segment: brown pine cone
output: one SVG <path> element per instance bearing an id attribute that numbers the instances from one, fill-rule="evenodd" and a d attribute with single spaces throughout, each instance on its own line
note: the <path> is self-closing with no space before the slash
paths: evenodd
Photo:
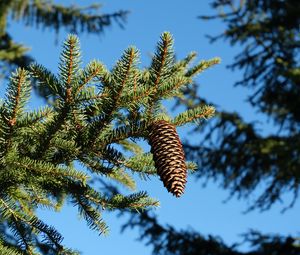
<path id="1" fill-rule="evenodd" d="M 151 150 L 157 171 L 167 190 L 177 197 L 181 196 L 184 191 L 187 175 L 187 170 L 185 162 L 185 157 L 181 142 L 177 133 L 176 128 L 174 125 L 164 120 L 160 120 L 153 123 L 149 128 L 149 143 L 151 147 Z"/>

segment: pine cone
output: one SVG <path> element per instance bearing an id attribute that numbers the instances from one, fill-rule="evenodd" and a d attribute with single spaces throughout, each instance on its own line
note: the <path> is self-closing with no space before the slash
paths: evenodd
<path id="1" fill-rule="evenodd" d="M 157 171 L 167 190 L 177 197 L 181 196 L 184 191 L 186 180 L 187 175 L 187 171 L 185 161 L 185 157 L 181 142 L 177 133 L 176 128 L 173 124 L 163 120 L 160 120 L 153 123 L 149 128 L 149 143 L 151 147 L 151 150 Z"/>

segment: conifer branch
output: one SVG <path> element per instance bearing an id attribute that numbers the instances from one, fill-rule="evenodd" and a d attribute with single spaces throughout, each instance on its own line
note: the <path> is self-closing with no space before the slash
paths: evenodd
<path id="1" fill-rule="evenodd" d="M 83 215 L 88 225 L 91 229 L 96 230 L 101 234 L 107 235 L 108 233 L 108 228 L 104 221 L 101 218 L 100 212 L 94 208 L 92 206 L 90 202 L 91 198 L 92 197 L 88 197 L 79 194 L 74 196 L 75 202 L 75 203 L 78 207 L 78 208 L 80 215 Z"/>
<path id="2" fill-rule="evenodd" d="M 145 206 L 155 206 L 155 207 L 159 206 L 159 202 L 153 199 L 149 198 L 146 192 L 140 192 L 127 196 L 123 196 L 119 194 L 112 197 L 109 201 L 111 208 L 117 206 L 117 208 L 127 209 L 136 210 L 141 210 L 145 208 Z"/>
<path id="3" fill-rule="evenodd" d="M 28 72 L 19 70 L 12 78 L 5 102 L 0 105 L 0 165 L 3 169 L 0 173 L 0 199 L 11 198 L 9 205 L 16 217 L 0 202 L 0 221 L 13 227 L 15 231 L 15 240 L 21 239 L 23 250 L 31 250 L 35 253 L 40 252 L 44 244 L 54 254 L 75 254 L 62 246 L 60 236 L 56 231 L 39 220 L 36 216 L 36 209 L 40 207 L 59 209 L 68 198 L 77 206 L 80 215 L 84 217 L 89 227 L 100 233 L 107 233 L 107 226 L 102 217 L 102 210 L 142 210 L 149 207 L 158 206 L 158 201 L 150 198 L 146 192 L 138 192 L 123 196 L 113 185 L 108 187 L 105 180 L 113 180 L 131 190 L 135 190 L 136 184 L 132 174 L 137 173 L 143 178 L 163 173 L 162 169 L 170 162 L 168 153 L 174 152 L 168 144 L 176 147 L 176 162 L 180 164 L 180 173 L 174 176 L 168 172 L 164 184 L 177 196 L 182 195 L 187 169 L 194 171 L 195 165 L 190 162 L 185 162 L 180 140 L 177 134 L 175 125 L 182 125 L 196 119 L 207 118 L 213 115 L 214 107 L 204 106 L 189 110 L 180 114 L 173 119 L 162 110 L 161 101 L 166 98 L 171 98 L 180 94 L 183 87 L 193 82 L 192 77 L 214 63 L 213 61 L 199 64 L 189 69 L 188 66 L 195 56 L 193 52 L 181 61 L 175 61 L 172 46 L 172 36 L 168 33 L 163 33 L 150 67 L 145 70 L 140 70 L 137 65 L 139 57 L 138 51 L 132 47 L 126 50 L 110 73 L 103 64 L 95 60 L 85 68 L 81 69 L 79 42 L 77 37 L 73 35 L 69 36 L 64 44 L 59 67 L 59 76 L 55 75 L 42 66 L 36 64 L 31 66 L 31 75 L 37 79 L 41 85 L 50 91 L 53 101 L 46 107 L 37 111 L 24 112 L 24 108 L 30 94 L 30 85 Z M 148 140 L 151 144 L 151 153 L 144 153 L 138 142 L 139 138 Z M 95 180 L 103 180 L 103 189 L 97 189 L 88 182 Z M 82 164 L 89 172 L 83 172 L 73 166 L 76 161 Z M 176 185 L 169 184 L 169 179 L 175 177 Z M 161 148 L 167 148 L 168 154 L 163 152 Z M 22 251 L 22 247 L 16 247 L 18 251 Z M 44 234 L 44 241 L 39 241 Z"/>
<path id="4" fill-rule="evenodd" d="M 161 39 L 157 46 L 157 51 L 154 56 L 152 62 L 150 69 L 150 77 L 151 87 L 153 91 L 153 94 L 149 96 L 149 105 L 146 112 L 146 116 L 151 116 L 153 112 L 154 106 L 159 97 L 157 93 L 160 83 L 164 81 L 165 79 L 169 77 L 170 73 L 170 68 L 174 61 L 174 57 L 172 49 L 173 44 L 173 40 L 171 35 L 167 32 L 162 34 Z"/>
<path id="5" fill-rule="evenodd" d="M 32 77 L 36 78 L 39 86 L 42 86 L 45 91 L 45 89 L 49 91 L 51 96 L 57 97 L 64 98 L 64 91 L 63 86 L 54 74 L 53 74 L 43 66 L 38 64 L 30 64 L 30 69 Z"/>
<path id="6" fill-rule="evenodd" d="M 103 122 L 104 125 L 108 122 L 113 118 L 113 114 L 118 108 L 121 102 L 120 101 L 121 96 L 128 82 L 128 80 L 134 73 L 133 69 L 134 69 L 137 61 L 138 55 L 138 53 L 134 48 L 130 48 L 126 50 L 121 58 L 121 60 L 117 63 L 115 68 L 112 73 L 112 78 L 115 82 L 116 87 L 111 88 L 113 92 L 112 99 L 112 104 L 108 111 L 104 111 L 106 116 Z"/>
<path id="7" fill-rule="evenodd" d="M 81 76 L 80 78 L 79 76 L 78 89 L 77 87 L 75 96 L 88 84 L 95 78 L 98 77 L 99 81 L 103 73 L 107 73 L 107 71 L 103 65 L 104 64 L 97 62 L 99 61 L 92 61 L 83 72 Z"/>
<path id="8" fill-rule="evenodd" d="M 136 210 L 141 210 L 145 208 L 145 207 L 149 207 L 151 206 L 155 207 L 159 206 L 159 202 L 156 200 L 149 198 L 146 192 L 139 192 L 128 196 L 124 196 L 120 194 L 115 195 L 112 197 L 108 199 L 97 199 L 97 197 L 88 197 L 96 203 L 100 203 L 104 209 L 113 210 L 117 208 L 123 210 L 121 209 L 127 210 L 125 209 Z"/>
<path id="9" fill-rule="evenodd" d="M 135 182 L 131 176 L 125 172 L 122 168 L 118 167 L 108 167 L 104 165 L 104 162 L 99 162 L 96 158 L 96 160 L 86 156 L 85 157 L 81 157 L 79 158 L 81 162 L 89 171 L 106 176 L 106 177 L 118 182 L 119 183 L 128 188 L 131 190 L 135 190 L 136 186 Z"/>
<path id="10" fill-rule="evenodd" d="M 33 254 L 33 240 L 32 236 L 28 235 L 27 231 L 34 231 L 26 228 L 33 228 L 37 230 L 37 233 L 41 232 L 45 234 L 50 241 L 61 251 L 62 247 L 60 243 L 62 239 L 61 235 L 54 229 L 48 226 L 41 221 L 35 217 L 31 217 L 31 219 L 26 219 L 23 214 L 13 207 L 17 206 L 10 206 L 7 202 L 0 198 L 0 211 L 3 207 L 2 212 L 9 221 L 9 223 L 13 229 L 20 237 L 21 242 L 25 247 L 25 251 L 29 254 Z M 19 244 L 19 245 L 22 250 L 22 245 Z"/>
<path id="11" fill-rule="evenodd" d="M 70 60 L 69 58 L 68 71 L 67 86 L 66 86 L 68 90 L 70 88 L 71 80 L 72 73 L 73 67 L 73 58 L 72 54 L 73 56 L 74 45 L 72 44 L 70 44 L 70 49 L 69 47 L 70 54 L 69 56 Z"/>
<path id="12" fill-rule="evenodd" d="M 28 72 L 23 69 L 18 68 L 15 73 L 13 73 L 8 87 L 6 91 L 6 98 L 4 102 L 1 106 L 0 114 L 1 118 L 0 141 L 1 150 L 0 155 L 4 156 L 5 154 L 9 153 L 13 153 L 13 151 L 16 151 L 16 147 L 12 149 L 13 145 L 13 136 L 16 131 L 16 126 L 17 122 L 22 115 L 26 104 L 30 95 L 30 88 L 29 77 Z"/>
<path id="13" fill-rule="evenodd" d="M 0 254 L 11 255 L 23 255 L 17 251 L 18 250 L 13 247 L 5 246 L 5 243 L 4 245 L 1 239 L 0 240 Z"/>
<path id="14" fill-rule="evenodd" d="M 95 139 L 98 135 L 112 120 L 115 116 L 116 112 L 119 110 L 123 103 L 119 100 L 122 98 L 122 94 L 127 85 L 129 87 L 128 79 L 134 77 L 135 73 L 135 67 L 138 60 L 138 53 L 135 48 L 131 47 L 126 50 L 122 56 L 120 61 L 118 61 L 112 72 L 111 76 L 105 82 L 106 88 L 110 90 L 110 95 L 105 99 L 107 107 L 103 108 L 102 106 L 102 117 L 98 121 L 93 124 L 96 128 L 97 132 L 93 131 L 92 136 L 90 139 L 95 141 Z M 94 142 L 92 146 L 96 146 Z"/>
<path id="15" fill-rule="evenodd" d="M 116 129 L 111 130 L 110 132 L 106 133 L 105 137 L 101 138 L 103 139 L 98 140 L 107 144 L 112 143 L 117 143 L 130 137 L 144 137 L 147 129 L 147 123 L 145 122 L 141 122 L 143 123 L 134 123 L 137 125 L 133 126 L 131 125 L 125 126 L 121 126 Z"/>
<path id="16" fill-rule="evenodd" d="M 173 63 L 173 57 L 174 59 L 172 45 L 173 47 L 173 39 L 170 33 L 166 32 L 162 34 L 161 39 L 157 46 L 157 51 L 154 56 L 152 62 L 150 69 L 150 79 L 153 84 L 154 90 L 157 91 L 160 83 L 166 78 L 169 77 L 170 71 L 169 69 Z"/>
<path id="17" fill-rule="evenodd" d="M 104 165 L 104 164 L 98 155 L 94 154 L 90 155 L 79 155 L 78 159 L 79 159 L 82 164 L 90 171 L 97 174 L 110 175 L 108 174 L 112 173 L 113 169 L 112 167 L 108 167 Z"/>
<path id="18" fill-rule="evenodd" d="M 125 161 L 123 163 L 125 167 L 144 176 L 147 175 L 156 175 L 157 171 L 154 165 L 153 156 L 151 153 L 145 153 L 141 154 L 138 154 L 134 156 L 129 158 Z M 196 170 L 197 166 L 194 162 L 187 161 L 186 164 L 187 168 L 190 172 L 194 172 Z"/>
<path id="19" fill-rule="evenodd" d="M 47 179 L 53 181 L 52 185 L 57 184 L 55 185 L 61 186 L 61 181 L 75 180 L 81 182 L 79 183 L 85 184 L 88 179 L 87 175 L 77 170 L 76 171 L 70 168 L 63 167 L 52 164 L 49 162 L 34 160 L 27 157 L 19 158 L 17 162 L 15 161 L 6 161 L 8 167 L 16 167 L 19 169 L 20 173 L 24 173 L 23 178 L 18 180 L 20 185 L 23 182 L 27 182 L 31 180 L 30 175 L 32 175 L 41 178 L 40 180 L 33 180 L 32 186 L 35 182 L 43 186 Z M 54 177 L 55 178 L 51 178 L 51 176 Z"/>
<path id="20" fill-rule="evenodd" d="M 124 169 L 120 168 L 114 168 L 112 172 L 107 176 L 110 178 L 116 181 L 132 191 L 134 191 L 136 188 L 136 183 L 132 177 L 130 176 L 132 175 L 127 174 Z"/>
<path id="21" fill-rule="evenodd" d="M 174 124 L 177 126 L 181 126 L 187 123 L 188 123 L 192 122 L 198 119 L 207 119 L 212 117 L 215 113 L 215 108 L 211 106 L 205 106 L 200 106 L 193 109 L 190 109 L 182 113 L 181 113 L 177 116 L 176 116 L 172 122 Z"/>
<path id="22" fill-rule="evenodd" d="M 75 81 L 77 72 L 79 71 L 80 59 L 79 41 L 77 37 L 74 35 L 70 35 L 65 42 L 63 47 L 63 51 L 61 57 L 61 64 L 59 65 L 60 73 L 61 80 L 63 81 L 65 93 L 65 101 L 66 103 L 70 103 L 73 101 L 73 97 L 74 89 L 76 90 L 76 84 L 77 82 Z"/>
<path id="23" fill-rule="evenodd" d="M 174 65 L 173 73 L 174 72 L 183 71 L 188 68 L 188 65 L 193 61 L 194 61 L 197 55 L 197 53 L 196 52 L 192 52 L 190 53 L 182 60 L 178 61 L 179 62 Z"/>
<path id="24" fill-rule="evenodd" d="M 188 77 L 192 77 L 196 75 L 213 66 L 220 63 L 220 58 L 213 58 L 213 59 L 201 61 L 201 62 L 190 69 L 186 72 L 185 76 Z"/>
<path id="25" fill-rule="evenodd" d="M 148 105 L 147 98 L 154 93 L 154 90 L 142 84 L 141 83 L 139 87 L 129 91 L 125 94 L 126 93 L 123 94 L 121 100 L 123 103 L 123 105 L 127 105 L 131 112 L 134 108 L 137 111 L 140 107 L 144 106 L 144 107 Z"/>
<path id="26" fill-rule="evenodd" d="M 176 96 L 180 91 L 179 89 L 185 85 L 186 85 L 192 82 L 193 81 L 189 78 L 183 77 L 176 77 L 172 79 L 170 79 L 166 85 L 158 89 L 156 95 L 160 98 L 168 98 L 171 96 Z"/>
<path id="27" fill-rule="evenodd" d="M 23 80 L 22 74 L 22 70 L 19 78 L 19 79 L 17 83 L 17 89 L 15 97 L 15 105 L 13 109 L 12 116 L 11 114 L 9 121 L 8 119 L 8 123 L 10 126 L 14 126 L 16 123 L 16 118 L 17 110 L 20 98 L 21 86 L 22 82 L 23 84 L 22 78 Z"/>
<path id="28" fill-rule="evenodd" d="M 59 130 L 61 130 L 71 110 L 70 106 L 68 105 L 64 105 L 62 102 L 58 101 L 60 104 L 58 108 L 59 112 L 55 113 L 52 119 L 45 123 L 45 127 L 41 133 L 39 134 L 41 141 L 38 146 L 35 157 L 36 159 L 41 158 L 48 152 L 51 140 L 53 139 Z"/>
<path id="29" fill-rule="evenodd" d="M 102 5 L 93 5 L 85 7 L 70 6 L 66 7 L 62 5 L 55 4 L 47 0 L 36 0 L 34 1 L 22 1 L 21 7 L 16 4 L 12 6 L 14 10 L 13 14 L 13 18 L 17 20 L 23 20 L 25 24 L 33 26 L 34 25 L 45 28 L 53 27 L 57 32 L 63 27 L 74 33 L 80 32 L 78 31 L 98 34 L 103 32 L 104 28 L 111 25 L 112 21 L 116 22 L 121 26 L 123 25 L 129 12 L 123 10 L 110 14 L 103 14 L 97 13 Z"/>
<path id="30" fill-rule="evenodd" d="M 20 117 L 18 122 L 17 125 L 18 128 L 24 127 L 29 128 L 34 128 L 35 125 L 40 125 L 40 124 L 43 120 L 51 118 L 51 117 L 53 114 L 53 109 L 50 109 L 52 108 L 46 106 L 46 107 L 43 108 L 37 111 L 27 112 L 21 117 Z"/>
<path id="31" fill-rule="evenodd" d="M 134 155 L 138 154 L 142 154 L 144 151 L 142 147 L 137 143 L 133 140 L 133 141 L 129 139 L 125 139 L 127 140 L 123 140 L 118 143 L 118 144 L 123 147 L 121 148 L 125 151 L 128 151 L 133 153 Z"/>
<path id="32" fill-rule="evenodd" d="M 28 72 L 23 69 L 17 69 L 17 70 L 13 76 L 12 76 L 10 85 L 7 90 L 6 95 L 7 95 L 6 104 L 8 116 L 7 115 L 8 120 L 8 124 L 9 126 L 13 126 L 17 123 L 17 118 L 21 113 L 30 95 L 29 75 Z"/>
<path id="33" fill-rule="evenodd" d="M 85 95 L 83 94 L 79 96 L 80 97 L 75 100 L 78 102 L 83 103 L 95 101 L 95 104 L 93 105 L 88 105 L 91 107 L 97 107 L 97 104 L 102 105 L 101 99 L 107 98 L 109 95 L 105 93 L 103 93 L 95 95 L 89 95 L 85 90 Z"/>

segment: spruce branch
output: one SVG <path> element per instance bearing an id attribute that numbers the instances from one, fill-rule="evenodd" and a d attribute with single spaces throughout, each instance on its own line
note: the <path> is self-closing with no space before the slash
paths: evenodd
<path id="1" fill-rule="evenodd" d="M 13 10 L 12 15 L 13 19 L 18 20 L 22 20 L 26 25 L 48 28 L 53 28 L 58 32 L 60 28 L 64 27 L 71 32 L 76 33 L 81 32 L 85 32 L 98 34 L 103 32 L 104 28 L 111 25 L 112 21 L 117 22 L 121 27 L 125 23 L 127 15 L 130 12 L 121 10 L 111 14 L 102 14 L 98 12 L 102 5 L 92 5 L 84 7 L 70 6 L 66 7 L 62 5 L 56 4 L 48 0 L 36 0 L 32 1 L 14 1 L 12 5 Z"/>
<path id="2" fill-rule="evenodd" d="M 60 82 L 58 78 L 43 66 L 36 63 L 30 65 L 31 76 L 37 79 L 37 85 L 42 87 L 43 90 L 47 90 L 49 92 L 46 94 L 56 97 L 64 98 L 64 91 L 63 86 Z"/>
<path id="3" fill-rule="evenodd" d="M 35 230 L 37 233 L 41 232 L 46 235 L 48 240 L 55 246 L 56 246 L 59 251 L 63 247 L 59 244 L 62 240 L 62 236 L 53 228 L 45 224 L 35 216 L 28 218 L 15 204 L 12 200 L 7 197 L 4 199 L 0 198 L 0 211 L 4 218 L 8 220 L 8 223 L 11 227 L 14 234 L 19 237 L 19 241 L 18 245 L 21 250 L 23 250 L 29 254 L 36 254 L 33 252 L 34 248 L 33 240 L 34 235 L 30 234 Z"/>
<path id="4" fill-rule="evenodd" d="M 97 174 L 105 176 L 117 182 L 130 189 L 131 190 L 135 190 L 136 186 L 136 184 L 132 177 L 128 174 L 120 166 L 118 167 L 106 166 L 104 162 L 98 161 L 98 159 L 85 156 L 85 157 L 80 158 L 81 163 L 90 171 L 93 173 L 97 173 Z"/>
<path id="5" fill-rule="evenodd" d="M 122 168 L 118 167 L 119 168 L 114 168 L 112 172 L 108 174 L 108 177 L 115 181 L 116 181 L 121 184 L 125 187 L 132 191 L 136 190 L 136 183 L 132 176 L 130 174 L 126 173 L 126 170 Z"/>
<path id="6" fill-rule="evenodd" d="M 147 114 L 149 117 L 153 113 L 153 109 L 158 99 L 157 91 L 161 83 L 165 81 L 166 79 L 170 77 L 171 72 L 171 67 L 174 63 L 173 43 L 173 39 L 170 33 L 166 32 L 161 35 L 161 38 L 157 46 L 156 52 L 152 60 L 151 65 L 149 69 L 149 78 L 150 86 L 154 93 L 149 98 L 149 105 L 147 108 Z"/>
<path id="7" fill-rule="evenodd" d="M 166 32 L 164 33 L 163 33 L 161 37 L 161 41 L 158 43 L 156 52 L 153 58 L 152 63 L 150 67 L 150 80 L 155 90 L 157 90 L 160 83 L 170 76 L 170 68 L 171 66 L 174 62 L 173 43 L 173 39 L 170 33 Z"/>
<path id="8" fill-rule="evenodd" d="M 120 194 L 114 195 L 111 199 L 107 201 L 107 207 L 108 209 L 112 209 L 116 207 L 119 208 L 134 210 L 138 210 L 136 211 L 142 210 L 146 207 L 152 206 L 155 207 L 159 206 L 159 202 L 153 199 L 149 198 L 149 197 L 146 192 L 137 192 L 139 193 L 135 193 L 128 196 L 123 196 Z"/>
<path id="9" fill-rule="evenodd" d="M 204 60 L 199 63 L 187 71 L 185 75 L 187 77 L 192 77 L 196 75 L 213 66 L 220 63 L 220 58 L 213 58 L 209 60 Z"/>
<path id="10" fill-rule="evenodd" d="M 121 58 L 117 63 L 112 72 L 111 76 L 111 80 L 114 84 L 109 84 L 109 88 L 110 88 L 112 92 L 111 97 L 111 102 L 110 107 L 104 109 L 104 114 L 103 127 L 112 120 L 116 111 L 122 107 L 122 103 L 120 100 L 124 91 L 126 87 L 131 86 L 131 82 L 133 77 L 135 77 L 136 71 L 136 66 L 138 61 L 139 55 L 138 51 L 132 47 L 126 50 L 123 54 Z"/>
<path id="11" fill-rule="evenodd" d="M 115 129 L 113 129 L 109 132 L 107 132 L 103 138 L 98 141 L 100 141 L 106 143 L 106 144 L 111 143 L 116 143 L 124 140 L 128 138 L 140 137 L 144 137 L 147 127 L 148 126 L 146 122 L 143 122 L 139 123 L 135 123 L 135 126 L 129 125 L 125 126 L 121 126 Z"/>
<path id="12" fill-rule="evenodd" d="M 73 101 L 73 94 L 75 91 L 78 84 L 76 80 L 78 71 L 79 71 L 80 59 L 79 39 L 74 35 L 70 35 L 67 39 L 64 44 L 59 67 L 60 71 L 59 77 L 62 82 L 65 92 L 65 101 L 69 103 Z"/>
<path id="13" fill-rule="evenodd" d="M 49 118 L 46 122 L 45 120 L 44 127 L 39 134 L 40 139 L 39 137 L 40 142 L 37 149 L 34 157 L 37 159 L 40 158 L 44 157 L 47 153 L 51 146 L 51 141 L 55 136 L 58 132 L 62 130 L 69 116 L 72 109 L 69 104 L 64 102 L 60 100 L 57 101 L 57 108 L 53 118 Z"/>
<path id="14" fill-rule="evenodd" d="M 1 238 L 0 241 L 0 254 L 3 255 L 22 255 L 21 253 L 17 251 L 17 249 L 5 245 L 4 242 L 1 241 Z"/>
<path id="15" fill-rule="evenodd" d="M 212 106 L 205 105 L 203 106 L 199 106 L 192 109 L 190 109 L 182 113 L 181 113 L 174 118 L 172 122 L 174 124 L 177 126 L 181 126 L 187 123 L 194 122 L 192 121 L 196 121 L 199 119 L 205 119 L 205 120 L 214 116 L 215 112 L 215 108 Z"/>
<path id="16" fill-rule="evenodd" d="M 47 106 L 44 107 L 38 110 L 32 110 L 34 111 L 24 113 L 23 116 L 20 116 L 19 120 L 16 125 L 19 128 L 28 128 L 32 129 L 36 126 L 39 126 L 42 121 L 51 118 L 53 115 L 53 109 Z"/>
<path id="17" fill-rule="evenodd" d="M 13 126 L 17 123 L 17 118 L 21 115 L 28 100 L 29 100 L 30 94 L 31 89 L 29 79 L 29 73 L 25 70 L 20 68 L 16 70 L 16 71 L 12 76 L 10 80 L 10 83 L 7 89 L 6 94 L 5 106 L 6 110 L 6 117 L 9 126 Z"/>
<path id="18" fill-rule="evenodd" d="M 19 58 L 22 58 L 29 50 L 29 48 L 24 46 L 24 45 L 17 43 L 11 40 L 8 35 L 2 35 L 0 37 L 2 41 L 0 44 L 0 60 L 13 61 L 14 61 Z"/>
<path id="19" fill-rule="evenodd" d="M 89 84 L 95 79 L 98 81 L 100 80 L 102 76 L 103 76 L 108 72 L 103 64 L 98 61 L 94 60 L 95 61 L 91 61 L 83 71 L 81 75 L 80 74 L 78 80 L 78 85 L 76 90 L 76 94 L 80 92 Z"/>
<path id="20" fill-rule="evenodd" d="M 132 141 L 131 141 L 128 139 L 124 140 L 123 140 L 119 142 L 119 145 L 122 146 L 123 150 L 126 151 L 132 152 L 134 154 L 142 154 L 144 151 L 142 147 L 141 149 L 141 145 L 140 147 L 136 142 Z"/>
<path id="21" fill-rule="evenodd" d="M 162 86 L 157 90 L 156 95 L 161 99 L 173 97 L 180 95 L 181 93 L 180 89 L 184 86 L 191 83 L 192 81 L 190 78 L 178 75 L 177 77 L 171 78 L 166 83 L 164 86 Z"/>
<path id="22" fill-rule="evenodd" d="M 35 64 L 30 67 L 30 72 L 20 69 L 13 75 L 7 91 L 8 95 L 0 107 L 0 167 L 4 170 L 0 172 L 0 197 L 8 206 L 2 203 L 0 222 L 13 228 L 15 236 L 11 240 L 20 240 L 21 246 L 11 244 L 17 251 L 30 250 L 32 254 L 38 254 L 46 250 L 55 254 L 77 254 L 61 245 L 61 239 L 56 230 L 40 221 L 36 215 L 36 209 L 41 207 L 59 210 L 68 199 L 78 208 L 80 214 L 86 221 L 89 227 L 99 233 L 107 233 L 108 228 L 102 216 L 102 210 L 143 210 L 150 207 L 158 206 L 158 201 L 150 198 L 146 192 L 140 191 L 124 196 L 117 190 L 115 184 L 106 184 L 110 179 L 132 191 L 137 188 L 133 177 L 136 172 L 141 178 L 159 174 L 168 190 L 177 196 L 182 194 L 185 186 L 187 170 L 193 171 L 196 165 L 191 162 L 186 162 L 176 127 L 195 120 L 208 118 L 213 115 L 214 108 L 210 106 L 203 106 L 183 112 L 173 119 L 162 108 L 162 100 L 180 95 L 183 88 L 194 81 L 192 76 L 213 64 L 213 60 L 188 68 L 195 56 L 194 52 L 182 60 L 175 61 L 173 50 L 173 41 L 170 33 L 163 33 L 150 67 L 143 70 L 138 69 L 139 53 L 134 47 L 129 47 L 109 72 L 101 62 L 94 60 L 85 67 L 81 67 L 79 41 L 76 36 L 70 35 L 65 42 L 59 64 L 59 75 L 54 74 L 41 65 Z M 25 111 L 25 106 L 30 95 L 30 85 L 29 74 L 36 79 L 41 85 L 50 91 L 53 101 L 48 102 L 47 106 L 38 110 Z M 149 141 L 152 153 L 145 153 L 138 142 L 140 138 Z M 96 181 L 103 183 L 103 187 L 99 188 L 92 184 Z M 75 163 L 78 163 L 86 169 L 79 169 Z"/>
<path id="23" fill-rule="evenodd" d="M 13 40 L 13 36 L 7 32 L 7 26 L 16 21 L 21 23 L 25 26 L 34 27 L 38 29 L 55 31 L 57 35 L 60 30 L 66 29 L 69 33 L 73 33 L 77 34 L 81 33 L 96 34 L 97 36 L 102 35 L 105 30 L 113 24 L 118 24 L 122 29 L 125 24 L 129 11 L 120 10 L 110 13 L 102 13 L 102 6 L 97 4 L 84 7 L 69 4 L 69 5 L 56 4 L 51 0 L 8 0 L 0 2 L 0 70 L 1 68 L 0 78 L 8 78 L 10 74 L 16 67 L 27 68 L 30 63 L 35 61 L 28 53 L 29 48 Z M 34 89 L 38 91 L 41 96 L 48 97 L 50 91 L 37 87 L 33 84 Z"/>
<path id="24" fill-rule="evenodd" d="M 0 121 L 1 125 L 0 134 L 0 144 L 1 150 L 0 155 L 4 156 L 6 152 L 7 153 L 13 153 L 16 151 L 15 145 L 13 142 L 14 138 L 13 137 L 16 132 L 16 125 L 19 119 L 22 115 L 24 111 L 25 106 L 30 96 L 30 88 L 29 75 L 27 71 L 23 69 L 19 68 L 13 73 L 8 86 L 6 90 L 6 97 L 3 103 L 0 108 Z M 9 148 L 11 151 L 9 152 Z"/>
<path id="25" fill-rule="evenodd" d="M 105 222 L 101 219 L 101 215 L 99 211 L 95 208 L 92 205 L 90 201 L 91 197 L 84 195 L 80 194 L 76 194 L 73 196 L 74 202 L 73 200 L 74 204 L 78 206 L 79 213 L 81 216 L 82 214 L 85 219 L 89 227 L 94 230 L 98 230 L 96 231 L 100 234 L 108 235 L 108 228 Z M 100 204 L 101 206 L 101 201 Z"/>
<path id="26" fill-rule="evenodd" d="M 157 171 L 154 165 L 153 156 L 151 153 L 142 153 L 133 156 L 129 158 L 123 163 L 125 167 L 126 167 L 134 172 L 138 173 L 144 177 L 148 175 L 156 175 Z M 186 163 L 187 169 L 188 171 L 193 172 L 196 170 L 197 166 L 194 162 L 187 161 Z"/>
<path id="27" fill-rule="evenodd" d="M 197 56 L 197 53 L 196 52 L 192 52 L 188 54 L 184 59 L 180 60 L 175 64 L 173 68 L 173 72 L 179 71 L 183 71 L 194 61 Z"/>
<path id="28" fill-rule="evenodd" d="M 28 158 L 29 157 L 20 158 L 19 156 L 18 161 L 8 160 L 7 158 L 6 162 L 7 168 L 17 169 L 20 173 L 17 180 L 18 180 L 17 185 L 24 184 L 29 184 L 46 189 L 48 192 L 52 190 L 55 194 L 55 189 L 63 189 L 63 182 L 72 181 L 78 181 L 84 185 L 89 178 L 85 173 L 81 172 L 70 167 L 64 167 L 40 160 L 40 161 Z M 35 176 L 36 178 L 34 180 L 29 176 Z"/>

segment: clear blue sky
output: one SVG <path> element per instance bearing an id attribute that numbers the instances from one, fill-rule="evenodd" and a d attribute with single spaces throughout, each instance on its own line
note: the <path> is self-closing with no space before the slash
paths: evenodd
<path id="1" fill-rule="evenodd" d="M 224 25 L 216 21 L 205 22 L 195 18 L 201 14 L 209 14 L 213 13 L 209 6 L 209 0 L 192 0 L 188 1 L 160 0 L 101 0 L 104 5 L 103 12 L 111 12 L 122 9 L 131 11 L 125 29 L 121 29 L 116 25 L 106 30 L 105 34 L 100 36 L 80 35 L 84 64 L 93 59 L 99 59 L 109 67 L 115 63 L 125 49 L 130 45 L 135 45 L 141 52 L 141 65 L 147 65 L 160 35 L 164 31 L 170 31 L 175 37 L 175 48 L 178 58 L 182 58 L 191 51 L 197 51 L 199 55 L 199 60 L 219 56 L 222 60 L 221 65 L 211 69 L 200 75 L 197 80 L 201 85 L 200 94 L 223 109 L 240 112 L 246 120 L 266 120 L 244 102 L 247 94 L 247 90 L 240 88 L 233 88 L 233 83 L 242 76 L 239 72 L 232 72 L 224 67 L 233 62 L 233 56 L 239 51 L 238 47 L 232 48 L 225 42 L 209 43 L 205 36 L 207 34 L 217 34 L 223 31 Z M 298 202 L 295 207 L 284 214 L 279 213 L 283 205 L 275 204 L 270 211 L 262 213 L 256 211 L 246 214 L 241 213 L 247 208 L 248 202 L 231 199 L 228 203 L 223 203 L 230 193 L 219 188 L 217 184 L 209 183 L 206 188 L 202 188 L 203 181 L 196 181 L 190 176 L 186 191 L 183 197 L 179 199 L 172 197 L 163 187 L 162 183 L 156 178 L 146 181 L 138 181 L 138 188 L 149 192 L 151 196 L 160 200 L 161 205 L 156 212 L 161 223 L 167 223 L 179 229 L 190 227 L 204 234 L 218 235 L 228 244 L 241 240 L 238 235 L 252 229 L 260 230 L 264 233 L 299 234 L 299 224 L 300 206 Z M 151 254 L 151 249 L 134 240 L 138 237 L 138 231 L 130 231 L 120 234 L 120 226 L 125 222 L 127 218 L 117 218 L 115 213 L 104 213 L 104 218 L 110 227 L 110 233 L 108 237 L 99 236 L 94 232 L 90 231 L 83 220 L 79 220 L 76 209 L 66 206 L 61 213 L 48 212 L 44 211 L 40 213 L 44 220 L 54 225 L 65 237 L 64 244 L 78 249 L 85 255 L 103 254 L 146 255 Z M 55 36 L 54 32 L 36 30 L 13 22 L 9 30 L 16 40 L 32 47 L 31 53 L 38 62 L 55 72 L 59 70 L 57 66 L 61 45 L 67 34 L 65 31 L 61 31 L 57 39 L 59 44 L 55 45 Z M 82 1 L 61 1 L 54 2 L 69 4 L 86 5 L 95 2 L 94 0 Z M 40 102 L 36 97 L 33 106 L 37 106 Z M 198 140 L 197 136 L 188 138 Z M 180 134 L 184 135 L 184 130 L 180 130 Z M 272 132 L 269 125 L 267 131 Z"/>

